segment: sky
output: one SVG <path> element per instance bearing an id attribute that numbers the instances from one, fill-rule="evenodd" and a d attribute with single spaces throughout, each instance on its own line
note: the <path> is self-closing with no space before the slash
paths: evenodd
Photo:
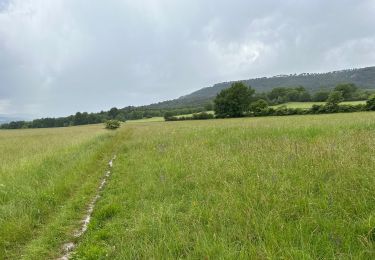
<path id="1" fill-rule="evenodd" d="M 121 108 L 130 105 L 142 105 L 176 98 L 219 82 L 285 74 L 308 72 L 322 72 L 375 65 L 375 0 L 259 0 L 107 0 L 103 1 L 83 0 L 0 0 L 0 115 L 21 115 L 29 118 L 70 115 L 78 111 L 96 112 L 114 107 Z"/>

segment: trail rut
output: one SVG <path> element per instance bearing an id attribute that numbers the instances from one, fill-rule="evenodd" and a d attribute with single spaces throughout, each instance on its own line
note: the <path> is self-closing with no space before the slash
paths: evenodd
<path id="1" fill-rule="evenodd" d="M 111 174 L 111 169 L 113 166 L 113 162 L 116 158 L 116 154 L 109 162 L 108 164 L 109 168 L 106 172 L 105 174 L 102 178 L 99 186 L 94 197 L 93 197 L 88 205 L 86 212 L 82 221 L 81 220 L 81 224 L 80 228 L 75 231 L 73 235 L 76 239 L 80 237 L 87 231 L 89 223 L 90 223 L 93 211 L 97 202 L 101 195 L 101 193 L 105 187 L 106 184 Z M 64 244 L 62 248 L 63 252 L 63 256 L 59 257 L 58 260 L 69 260 L 73 252 L 77 245 L 77 243 L 72 241 Z"/>

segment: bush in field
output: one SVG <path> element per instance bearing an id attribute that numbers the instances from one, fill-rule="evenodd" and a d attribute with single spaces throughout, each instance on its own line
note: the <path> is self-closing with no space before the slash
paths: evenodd
<path id="1" fill-rule="evenodd" d="M 366 104 L 366 109 L 369 110 L 375 111 L 375 94 L 371 96 L 370 97 L 367 101 Z"/>
<path id="2" fill-rule="evenodd" d="M 250 104 L 250 111 L 255 113 L 258 112 L 259 112 L 267 108 L 268 106 L 268 105 L 267 101 L 263 100 L 264 99 L 260 99 Z"/>
<path id="3" fill-rule="evenodd" d="M 321 113 L 322 109 L 324 106 L 322 105 L 318 105 L 314 104 L 310 109 L 310 112 L 313 114 L 317 114 Z"/>
<path id="4" fill-rule="evenodd" d="M 110 129 L 112 130 L 116 129 L 120 127 L 120 121 L 116 120 L 108 120 L 107 122 L 106 120 L 105 127 L 106 129 Z"/>
<path id="5" fill-rule="evenodd" d="M 175 120 L 170 120 L 170 119 L 175 117 L 175 114 L 173 112 L 169 111 L 168 111 L 164 113 L 164 119 L 167 121 L 177 121 Z"/>
<path id="6" fill-rule="evenodd" d="M 230 88 L 222 90 L 216 97 L 214 101 L 214 106 L 215 114 L 219 117 L 223 118 L 228 117 L 240 117 L 244 115 L 244 113 L 248 111 L 251 100 L 253 95 L 255 91 L 241 82 L 237 82 L 232 84 Z"/>

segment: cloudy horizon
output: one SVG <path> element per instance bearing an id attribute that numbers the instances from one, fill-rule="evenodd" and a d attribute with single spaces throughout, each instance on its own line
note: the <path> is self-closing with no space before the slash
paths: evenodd
<path id="1" fill-rule="evenodd" d="M 114 106 L 143 105 L 173 99 L 219 82 L 285 74 L 308 72 L 323 72 L 375 65 L 375 1 L 368 0 L 298 1 L 287 0 L 282 2 L 274 0 L 255 1 L 241 0 L 232 1 L 210 0 L 205 1 L 191 0 L 143 0 L 139 1 L 111 0 L 94 2 L 87 0 L 0 0 L 0 115 L 22 115 L 26 117 L 65 116 L 80 111 L 95 112 L 108 109 Z"/>

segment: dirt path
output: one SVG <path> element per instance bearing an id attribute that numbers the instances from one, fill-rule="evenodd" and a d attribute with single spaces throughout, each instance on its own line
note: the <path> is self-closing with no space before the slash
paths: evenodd
<path id="1" fill-rule="evenodd" d="M 81 225 L 79 229 L 75 231 L 73 236 L 76 238 L 80 237 L 87 231 L 89 223 L 90 223 L 93 211 L 97 201 L 98 201 L 105 186 L 107 181 L 111 174 L 111 169 L 113 166 L 113 162 L 116 158 L 116 154 L 109 162 L 108 165 L 109 167 L 102 179 L 95 195 L 92 199 L 89 204 L 85 215 L 82 221 L 81 220 Z M 75 242 L 68 242 L 63 245 L 63 253 L 64 255 L 57 259 L 60 260 L 69 260 L 73 252 L 77 245 L 77 243 Z"/>

